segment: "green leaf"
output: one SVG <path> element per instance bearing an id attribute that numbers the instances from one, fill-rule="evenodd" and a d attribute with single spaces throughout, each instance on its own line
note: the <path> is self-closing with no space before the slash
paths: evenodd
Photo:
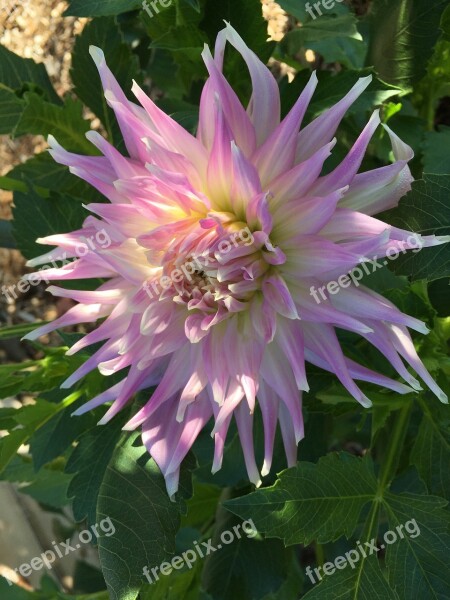
<path id="1" fill-rule="evenodd" d="M 133 54 L 129 44 L 125 44 L 116 19 L 112 16 L 95 19 L 86 25 L 82 32 L 76 39 L 72 56 L 71 78 L 77 95 L 97 116 L 101 120 L 107 131 L 110 139 L 118 143 L 122 140 L 119 128 L 113 112 L 108 106 L 104 97 L 104 92 L 97 69 L 89 51 L 91 45 L 101 48 L 105 55 L 106 62 L 125 93 L 129 95 L 133 78 L 140 82 L 141 75 L 137 56 Z M 93 2 L 89 0 L 89 6 Z M 115 2 L 108 2 L 109 5 Z"/>
<path id="2" fill-rule="evenodd" d="M 448 2 L 447 0 L 436 0 L 432 3 L 427 0 L 375 0 L 372 7 L 371 18 L 371 40 L 367 62 L 375 67 L 381 78 L 390 83 L 400 86 L 404 89 L 410 89 L 412 85 L 425 75 L 427 64 L 439 35 L 439 25 L 442 13 Z"/>
<path id="3" fill-rule="evenodd" d="M 54 388 L 62 383 L 63 378 L 67 377 L 69 372 L 78 366 L 80 361 L 78 357 L 74 358 L 65 356 L 66 349 L 62 348 L 52 349 L 45 358 L 33 361 L 28 361 L 21 363 L 0 365 L 0 398 L 7 398 L 23 392 L 43 392 Z M 14 295 L 10 288 L 8 288 L 9 294 Z"/>
<path id="4" fill-rule="evenodd" d="M 331 40 L 327 38 L 323 40 L 308 42 L 307 47 L 317 53 L 321 54 L 324 59 L 327 63 L 337 62 L 345 66 L 350 69 L 360 69 L 363 67 L 367 49 L 366 45 L 361 39 L 339 36 Z"/>
<path id="5" fill-rule="evenodd" d="M 448 548 L 450 544 L 450 519 L 448 513 L 443 509 L 448 502 L 440 498 L 408 493 L 395 495 L 387 492 L 385 499 L 384 506 L 387 513 L 390 530 L 398 532 L 398 527 L 406 524 L 414 532 L 408 535 L 403 528 L 404 537 L 391 544 L 387 545 L 386 562 L 389 574 L 389 580 L 392 586 L 397 592 L 400 598 L 434 598 L 444 600 L 450 587 L 450 572 L 447 567 L 448 559 Z"/>
<path id="6" fill-rule="evenodd" d="M 285 549 L 280 540 L 264 540 L 260 537 L 255 537 L 255 531 L 248 535 L 242 530 L 240 520 L 228 513 L 216 523 L 215 532 L 212 538 L 212 544 L 216 551 L 211 553 L 206 560 L 202 575 L 202 586 L 205 590 L 215 600 L 261 600 L 269 594 L 277 592 L 287 578 L 292 562 L 292 554 L 290 550 Z M 224 532 L 231 532 L 233 536 L 231 543 L 224 544 L 221 537 Z M 227 535 L 228 540 L 232 537 Z"/>
<path id="7" fill-rule="evenodd" d="M 366 458 L 362 459 L 345 453 L 332 453 L 320 459 L 318 463 L 299 462 L 296 466 L 283 472 L 273 487 L 262 489 L 246 496 L 227 501 L 224 506 L 244 519 L 254 518 L 257 529 L 271 537 L 279 537 L 288 545 L 299 543 L 308 544 L 313 540 L 324 543 L 337 539 L 344 534 L 349 537 L 357 526 L 363 507 L 372 500 L 376 490 L 376 481 L 370 460 Z"/>
<path id="8" fill-rule="evenodd" d="M 175 536 L 180 524 L 180 515 L 185 509 L 184 499 L 191 494 L 190 474 L 183 467 L 180 484 L 180 490 L 176 501 L 171 501 L 167 493 L 165 481 L 156 464 L 150 457 L 146 449 L 138 444 L 139 434 L 129 435 L 125 434 L 114 452 L 102 482 L 98 498 L 97 520 L 108 517 L 112 520 L 116 530 L 112 537 L 99 537 L 99 550 L 101 565 L 112 600 L 135 600 L 143 581 L 143 568 L 158 566 L 172 556 L 175 550 Z"/>
<path id="9" fill-rule="evenodd" d="M 396 593 L 392 590 L 384 577 L 376 556 L 372 555 L 366 558 L 361 557 L 352 569 L 348 563 L 344 567 L 340 561 L 340 569 L 336 568 L 331 572 L 332 567 L 327 567 L 332 575 L 327 576 L 321 571 L 317 574 L 313 570 L 309 577 L 313 583 L 319 584 L 302 597 L 302 600 L 344 600 L 400 600 Z M 334 564 L 328 561 L 328 565 Z"/>
<path id="10" fill-rule="evenodd" d="M 31 189 L 28 193 L 16 192 L 14 196 L 13 225 L 17 246 L 24 255 L 29 258 L 42 254 L 48 250 L 35 242 L 36 238 L 75 230 L 80 228 L 86 216 L 86 212 L 80 201 L 68 196 L 52 192 L 49 198 L 43 198 Z M 61 261 L 66 258 L 62 252 Z"/>
<path id="11" fill-rule="evenodd" d="M 35 430 L 44 425 L 57 411 L 62 409 L 65 405 L 63 404 L 59 406 L 48 402 L 44 400 L 39 400 L 33 405 L 29 405 L 15 410 L 12 416 L 19 427 L 9 432 L 10 433 L 0 439 L 0 472 L 2 472 L 14 457 L 19 447 L 29 439 Z M 69 396 L 66 404 L 69 404 Z"/>
<path id="12" fill-rule="evenodd" d="M 213 518 L 216 510 L 221 490 L 218 486 L 199 483 L 195 485 L 193 497 L 187 501 L 187 514 L 182 519 L 182 526 L 199 527 L 205 524 L 208 520 Z"/>
<path id="13" fill-rule="evenodd" d="M 13 92 L 0 86 L 0 135 L 7 134 L 11 134 L 15 129 L 20 119 L 23 109 L 23 101 L 17 97 L 17 95 Z"/>
<path id="14" fill-rule="evenodd" d="M 55 415 L 42 427 L 33 435 L 30 441 L 30 451 L 36 472 L 46 464 L 63 454 L 82 433 L 95 425 L 96 416 L 95 412 L 90 411 L 84 415 L 76 417 L 72 416 L 73 412 L 87 400 L 83 396 L 73 405 Z M 65 391 L 61 389 L 61 394 Z"/>
<path id="15" fill-rule="evenodd" d="M 0 186 L 4 189 L 11 189 L 14 191 L 28 191 L 28 187 L 27 182 L 32 182 L 35 190 L 43 197 L 48 197 L 49 191 L 64 192 L 69 195 L 78 197 L 84 201 L 102 202 L 106 199 L 93 187 L 78 177 L 70 173 L 68 167 L 57 163 L 47 151 L 36 155 L 25 162 L 16 166 L 7 174 L 7 178 L 0 178 Z M 5 184 L 10 185 L 7 188 Z"/>
<path id="16" fill-rule="evenodd" d="M 96 17 L 117 15 L 142 7 L 142 0 L 69 0 L 69 6 L 63 15 L 67 16 L 88 17 Z"/>
<path id="17" fill-rule="evenodd" d="M 450 127 L 443 127 L 439 132 L 433 131 L 426 134 L 424 146 L 423 164 L 425 173 L 440 174 L 450 174 L 450 154 L 448 150 L 450 146 Z"/>
<path id="18" fill-rule="evenodd" d="M 420 403 L 424 413 L 421 424 L 413 446 L 410 459 L 412 464 L 416 466 L 421 477 L 425 482 L 430 493 L 450 499 L 450 474 L 448 466 L 450 462 L 450 416 L 448 407 L 436 402 L 427 400 Z"/>
<path id="19" fill-rule="evenodd" d="M 193 568 L 185 571 L 174 570 L 167 576 L 159 576 L 159 580 L 155 581 L 150 585 L 146 585 L 142 588 L 139 596 L 139 600 L 180 600 L 203 600 L 199 595 L 199 589 L 200 583 L 199 578 L 200 564 L 197 562 Z"/>
<path id="20" fill-rule="evenodd" d="M 449 201 L 450 181 L 450 175 L 438 175 L 426 174 L 423 179 L 413 182 L 412 189 L 400 202 L 399 206 L 380 217 L 391 225 L 426 235 L 434 234 L 440 236 L 450 235 L 450 205 Z M 448 243 L 432 248 L 426 248 L 416 252 L 408 252 L 391 263 L 393 269 L 398 275 L 411 275 L 413 280 L 424 279 L 431 281 L 450 275 L 450 247 Z"/>
<path id="21" fill-rule="evenodd" d="M 307 22 L 300 27 L 288 32 L 280 43 L 282 49 L 291 56 L 295 56 L 302 48 L 308 48 L 309 42 L 316 42 L 338 37 L 348 37 L 358 40 L 362 39 L 356 27 L 356 19 L 354 15 L 349 13 L 344 15 L 336 16 L 324 16 L 315 20 Z"/>
<path id="22" fill-rule="evenodd" d="M 39 96 L 28 92 L 25 96 L 25 103 L 21 117 L 14 132 L 16 136 L 25 134 L 42 135 L 47 136 L 51 134 L 68 150 L 81 152 L 85 154 L 91 154 L 96 153 L 94 146 L 86 139 L 85 134 L 90 128 L 90 123 L 82 117 L 83 105 L 77 100 L 72 100 L 69 96 L 66 100 L 64 106 L 58 106 L 45 101 Z"/>
<path id="23" fill-rule="evenodd" d="M 345 567 L 340 563 L 341 575 L 336 569 L 335 561 L 328 564 L 327 570 L 335 569 L 329 574 L 317 569 L 324 582 L 304 597 L 317 599 L 341 597 L 368 599 L 374 597 L 374 587 L 387 598 L 398 599 L 419 597 L 443 599 L 450 584 L 450 573 L 445 567 L 450 539 L 450 517 L 444 509 L 447 503 L 444 499 L 426 495 L 423 484 L 414 471 L 408 472 L 408 478 L 401 476 L 390 485 L 389 481 L 396 469 L 398 459 L 391 445 L 387 465 L 382 466 L 379 481 L 374 478 L 372 460 L 367 456 L 361 459 L 348 454 L 329 454 L 314 465 L 302 463 L 282 473 L 274 486 L 225 502 L 225 507 L 243 518 L 251 516 L 258 530 L 270 537 L 282 537 L 286 543 L 308 543 L 314 539 L 319 543 L 330 541 L 344 534 L 349 538 L 354 532 L 353 558 L 357 573 L 351 573 L 348 555 Z M 390 588 L 385 582 L 375 559 L 363 560 L 386 548 Z M 397 428 L 405 425 L 409 412 L 405 410 L 396 424 Z M 399 428 L 391 432 L 393 436 L 405 434 Z M 376 545 L 374 550 L 364 545 L 371 540 Z M 398 489 L 409 491 L 397 493 Z M 361 547 L 368 553 L 365 557 Z M 365 522 L 360 522 L 364 514 Z"/>
<path id="24" fill-rule="evenodd" d="M 31 84 L 37 87 L 43 93 L 45 98 L 51 102 L 60 103 L 61 101 L 53 87 L 43 64 L 39 64 L 28 58 L 22 58 L 11 51 L 4 46 L 0 45 L 0 88 L 3 87 L 15 92 L 21 92 L 26 90 L 26 84 Z"/>
<path id="25" fill-rule="evenodd" d="M 74 517 L 78 522 L 86 518 L 89 524 L 95 524 L 98 494 L 108 465 L 110 461 L 117 443 L 121 435 L 121 430 L 126 421 L 127 416 L 126 412 L 116 417 L 108 426 L 96 426 L 89 430 L 80 437 L 78 444 L 69 457 L 66 467 L 66 473 L 75 474 L 68 489 L 68 496 L 73 498 L 73 509 Z"/>

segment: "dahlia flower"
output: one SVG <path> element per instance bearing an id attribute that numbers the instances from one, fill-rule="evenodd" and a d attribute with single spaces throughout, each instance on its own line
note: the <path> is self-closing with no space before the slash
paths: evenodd
<path id="1" fill-rule="evenodd" d="M 101 49 L 90 48 L 105 90 L 105 97 L 120 124 L 128 155 L 124 156 L 94 130 L 86 135 L 102 156 L 82 156 L 65 151 L 53 137 L 48 138 L 52 157 L 100 191 L 110 202 L 87 204 L 88 216 L 79 230 L 37 240 L 57 248 L 29 262 L 34 267 L 65 256 L 74 260 L 46 271 L 47 280 L 106 279 L 94 292 L 48 287 L 52 295 L 70 298 L 77 302 L 65 315 L 25 336 L 32 340 L 57 328 L 82 323 L 100 323 L 67 351 L 70 355 L 96 342 L 102 345 L 62 385 L 69 388 L 94 368 L 106 376 L 123 371 L 123 379 L 76 411 L 76 415 L 103 404 L 110 405 L 100 423 L 105 424 L 122 410 L 137 391 L 155 386 L 152 396 L 125 426 L 126 431 L 142 427 L 142 441 L 162 471 L 171 497 L 177 490 L 181 463 L 202 429 L 210 422 L 215 445 L 212 472 L 220 470 L 229 422 L 235 418 L 250 481 L 257 485 L 270 470 L 276 429 L 279 424 L 289 467 L 296 462 L 298 442 L 303 438 L 302 393 L 308 391 L 305 361 L 333 373 L 356 401 L 366 408 L 372 404 L 354 380 L 374 383 L 402 394 L 421 389 L 419 382 L 406 368 L 410 366 L 443 402 L 446 398 L 419 359 L 407 328 L 427 333 L 424 323 L 401 312 L 388 300 L 356 281 L 331 294 L 325 286 L 365 261 L 392 252 L 443 243 L 448 238 L 413 236 L 372 216 L 396 206 L 413 181 L 408 165 L 413 151 L 386 126 L 395 160 L 391 165 L 358 174 L 367 147 L 381 120 L 376 110 L 345 159 L 327 175 L 321 173 L 336 142 L 334 135 L 346 111 L 368 86 L 372 78 L 361 78 L 341 101 L 301 129 L 302 121 L 317 84 L 315 72 L 286 118 L 280 120 L 280 100 L 276 79 L 229 24 L 218 35 L 213 56 L 206 45 L 202 54 L 209 76 L 201 97 L 198 131 L 194 137 L 157 107 L 135 82 L 131 88 L 140 105 L 128 100 L 107 66 Z M 335 328 L 358 333 L 388 358 L 406 384 L 369 370 L 343 355 Z M 227 42 L 243 55 L 254 89 L 248 107 L 244 108 L 221 71 Z M 253 415 L 258 401 L 264 425 L 264 464 L 256 464 L 253 441 Z M 96 245 L 99 233 L 111 243 Z M 323 290 L 318 302 L 311 290 Z"/>

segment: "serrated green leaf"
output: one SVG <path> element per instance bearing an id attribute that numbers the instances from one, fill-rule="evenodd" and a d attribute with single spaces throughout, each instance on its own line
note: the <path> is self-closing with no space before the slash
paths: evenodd
<path id="1" fill-rule="evenodd" d="M 364 65 L 365 58 L 367 51 L 367 47 L 363 40 L 351 37 L 339 36 L 331 40 L 327 38 L 323 40 L 315 41 L 311 41 L 307 43 L 308 48 L 321 55 L 327 63 L 337 62 L 345 66 L 350 69 L 361 69 Z"/>
<path id="2" fill-rule="evenodd" d="M 63 106 L 58 106 L 45 101 L 39 96 L 28 92 L 25 96 L 25 102 L 22 113 L 14 133 L 18 136 L 25 134 L 42 135 L 47 136 L 51 134 L 68 150 L 81 152 L 85 154 L 92 154 L 97 153 L 93 145 L 86 139 L 85 134 L 90 128 L 90 124 L 82 117 L 83 105 L 77 100 L 72 100 L 69 96 Z"/>
<path id="3" fill-rule="evenodd" d="M 422 421 L 412 449 L 410 460 L 417 468 L 420 475 L 425 482 L 430 493 L 450 499 L 450 473 L 448 467 L 450 463 L 450 416 L 449 407 L 435 402 L 422 401 L 421 405 L 424 411 Z"/>
<path id="4" fill-rule="evenodd" d="M 375 555 L 373 555 L 366 558 L 361 557 L 352 569 L 348 563 L 343 568 L 341 563 L 341 570 L 335 569 L 331 575 L 327 576 L 321 571 L 317 574 L 313 570 L 310 577 L 316 586 L 301 598 L 304 600 L 346 600 L 400 600 L 396 593 L 392 590 L 386 580 Z M 322 578 L 320 582 L 319 576 Z"/>
<path id="5" fill-rule="evenodd" d="M 75 474 L 68 490 L 68 496 L 73 498 L 73 512 L 76 520 L 80 521 L 86 518 L 89 524 L 95 524 L 98 494 L 108 465 L 121 434 L 121 430 L 127 418 L 126 412 L 120 415 L 105 427 L 97 426 L 89 430 L 80 437 L 78 443 L 69 458 L 66 467 L 66 473 Z"/>
<path id="6" fill-rule="evenodd" d="M 33 435 L 30 441 L 30 452 L 32 457 L 35 470 L 38 471 L 46 464 L 63 454 L 82 433 L 95 425 L 96 416 L 95 412 L 90 411 L 84 415 L 77 417 L 72 416 L 73 412 L 87 400 L 83 396 L 73 405 L 55 415 L 42 427 Z M 61 394 L 65 391 L 61 389 Z"/>
<path id="7" fill-rule="evenodd" d="M 346 37 L 361 40 L 361 36 L 356 27 L 356 17 L 352 14 L 343 14 L 345 15 L 333 16 L 326 15 L 315 20 L 306 22 L 302 26 L 287 33 L 280 44 L 284 51 L 291 56 L 295 56 L 302 48 L 307 48 L 310 42 L 317 42 L 323 40 L 328 40 L 338 37 Z"/>
<path id="8" fill-rule="evenodd" d="M 103 479 L 98 497 L 97 512 L 97 520 L 109 517 L 114 524 L 116 530 L 112 537 L 100 537 L 98 542 L 101 565 L 112 600 L 135 600 L 143 583 L 143 567 L 153 568 L 172 556 L 175 550 L 175 536 L 180 524 L 180 517 L 185 508 L 184 499 L 191 495 L 190 474 L 182 467 L 180 490 L 175 501 L 171 501 L 167 493 L 165 481 L 156 464 L 150 457 L 145 447 L 138 445 L 139 434 L 129 435 L 125 434 L 114 452 Z"/>
<path id="9" fill-rule="evenodd" d="M 202 574 L 202 587 L 215 600 L 261 600 L 269 594 L 277 592 L 287 578 L 288 571 L 291 566 L 292 556 L 291 551 L 285 548 L 280 540 L 263 540 L 252 532 L 250 536 L 241 530 L 240 520 L 227 512 L 217 520 L 212 538 L 212 546 L 217 549 L 207 557 Z M 224 532 L 233 532 L 239 531 L 239 536 L 234 533 L 232 543 L 223 544 L 221 537 Z"/>
<path id="10" fill-rule="evenodd" d="M 43 198 L 31 189 L 28 193 L 16 192 L 14 196 L 13 225 L 14 236 L 18 247 L 26 258 L 31 258 L 44 253 L 47 249 L 35 242 L 36 238 L 79 229 L 86 217 L 86 212 L 80 201 L 68 196 L 52 192 L 50 198 Z M 61 260 L 67 259 L 62 252 Z"/>
<path id="11" fill-rule="evenodd" d="M 4 46 L 0 44 L 0 86 L 15 92 L 23 92 L 26 88 L 26 84 L 33 84 L 42 91 L 46 99 L 58 105 L 61 101 L 53 87 L 43 64 L 34 62 L 31 58 L 24 58 L 19 56 Z"/>
<path id="12" fill-rule="evenodd" d="M 274 486 L 262 489 L 246 496 L 225 502 L 226 508 L 245 519 L 253 518 L 257 529 L 272 537 L 279 537 L 288 545 L 299 543 L 307 544 L 314 540 L 324 543 L 337 539 L 344 534 L 349 537 L 357 526 L 363 507 L 373 499 L 377 485 L 370 460 L 366 458 L 362 459 L 345 453 L 332 453 L 320 459 L 317 464 L 302 462 L 282 473 Z"/>
<path id="13" fill-rule="evenodd" d="M 14 191 L 28 191 L 27 182 L 32 182 L 35 190 L 43 197 L 48 197 L 49 191 L 62 192 L 75 197 L 82 198 L 84 202 L 88 201 L 101 202 L 106 199 L 95 188 L 71 173 L 68 167 L 57 163 L 47 151 L 36 155 L 25 162 L 16 166 L 7 174 L 7 178 L 0 178 L 0 187 Z"/>
<path id="14" fill-rule="evenodd" d="M 12 91 L 6 88 L 0 87 L 0 135 L 7 134 L 11 134 L 15 129 L 20 119 L 23 109 L 23 101 L 17 97 L 17 95 Z"/>
<path id="15" fill-rule="evenodd" d="M 19 427 L 9 432 L 10 433 L 0 439 L 0 472 L 2 472 L 14 457 L 19 447 L 29 439 L 35 430 L 42 426 L 57 412 L 70 403 L 71 397 L 68 397 L 66 404 L 56 405 L 43 400 L 38 400 L 35 404 L 22 407 L 14 411 L 12 416 Z"/>
<path id="16" fill-rule="evenodd" d="M 450 572 L 447 567 L 448 551 L 450 544 L 450 517 L 443 509 L 448 502 L 440 498 L 406 493 L 395 495 L 388 492 L 384 499 L 384 507 L 387 513 L 390 530 L 397 532 L 397 540 L 387 546 L 386 561 L 391 585 L 397 592 L 400 598 L 432 598 L 438 600 L 445 600 L 450 588 Z M 400 534 L 397 528 L 404 525 L 403 532 L 403 539 L 399 539 Z"/>

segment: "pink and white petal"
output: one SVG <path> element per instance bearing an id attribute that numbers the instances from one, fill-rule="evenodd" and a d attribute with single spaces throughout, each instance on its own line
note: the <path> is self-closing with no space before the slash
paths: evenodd
<path id="1" fill-rule="evenodd" d="M 300 126 L 318 82 L 317 77 L 315 72 L 313 72 L 308 83 L 293 107 L 277 128 L 273 131 L 255 153 L 252 159 L 260 175 L 263 186 L 267 186 L 270 182 L 293 167 L 295 159 L 297 146 L 297 139 Z"/>
<path id="2" fill-rule="evenodd" d="M 356 175 L 351 183 L 349 191 L 341 202 L 341 206 L 371 215 L 396 207 L 399 201 L 411 188 L 413 178 L 407 164 L 414 156 L 413 150 L 385 125 L 383 125 L 389 134 L 392 144 L 396 163 Z"/>
<path id="3" fill-rule="evenodd" d="M 224 32 L 227 40 L 242 56 L 248 67 L 252 81 L 253 91 L 247 111 L 249 115 L 256 132 L 257 145 L 260 146 L 278 125 L 280 121 L 280 97 L 277 83 L 271 72 L 260 60 L 252 50 L 250 50 L 241 37 L 231 25 L 227 23 Z M 215 54 L 217 59 L 218 53 Z"/>
<path id="4" fill-rule="evenodd" d="M 268 184 L 269 189 L 273 195 L 271 202 L 271 206 L 274 210 L 291 201 L 298 200 L 299 202 L 308 193 L 312 186 L 319 176 L 323 168 L 324 163 L 331 154 L 331 150 L 335 145 L 337 140 L 333 139 L 331 142 L 320 148 L 309 158 L 297 165 Z"/>
<path id="5" fill-rule="evenodd" d="M 342 188 L 351 184 L 360 167 L 369 143 L 381 121 L 378 109 L 373 114 L 368 123 L 347 155 L 337 168 L 330 173 L 318 179 L 317 183 L 311 187 L 310 193 L 317 196 L 322 195 L 327 195 L 333 191 Z"/>
<path id="6" fill-rule="evenodd" d="M 209 73 L 210 77 L 202 93 L 200 108 L 199 130 L 198 135 L 207 149 L 211 149 L 213 137 L 212 125 L 214 121 L 211 109 L 216 93 L 220 98 L 225 116 L 236 143 L 246 157 L 250 157 L 255 149 L 256 143 L 255 130 L 249 117 L 234 91 L 219 69 L 210 52 L 209 48 L 205 45 L 202 56 Z"/>
<path id="7" fill-rule="evenodd" d="M 372 81 L 372 76 L 360 78 L 344 98 L 313 121 L 298 134 L 296 162 L 299 163 L 305 161 L 333 138 L 340 123 L 343 117 L 349 108 L 365 90 Z"/>

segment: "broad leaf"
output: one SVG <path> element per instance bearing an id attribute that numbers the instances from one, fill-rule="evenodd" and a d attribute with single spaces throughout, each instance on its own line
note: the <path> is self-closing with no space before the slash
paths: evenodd
<path id="1" fill-rule="evenodd" d="M 61 102 L 51 83 L 44 65 L 41 63 L 39 64 L 28 58 L 22 58 L 8 49 L 4 46 L 0 45 L 0 86 L 15 92 L 22 92 L 28 89 L 32 90 L 34 88 L 42 93 L 46 99 L 57 104 Z"/>
<path id="2" fill-rule="evenodd" d="M 348 537 L 352 534 L 359 521 L 361 511 L 366 504 L 372 500 L 376 490 L 376 480 L 369 459 L 361 459 L 344 453 L 338 454 L 333 453 L 324 457 L 316 464 L 301 461 L 294 467 L 283 472 L 274 486 L 226 502 L 224 506 L 244 519 L 253 518 L 257 529 L 272 537 L 280 537 L 287 545 L 299 543 L 307 544 L 314 540 L 324 543 L 337 539 L 344 534 Z"/>
<path id="3" fill-rule="evenodd" d="M 56 138 L 58 142 L 68 150 L 89 154 L 97 153 L 95 147 L 86 139 L 85 134 L 90 128 L 89 122 L 85 120 L 82 115 L 83 106 L 80 102 L 68 98 L 63 106 L 58 106 L 45 101 L 39 95 L 27 93 L 25 97 L 25 102 L 22 114 L 14 132 L 16 136 L 24 134 L 42 135 L 47 136 L 51 134 Z"/>
<path id="4" fill-rule="evenodd" d="M 18 192 L 14 193 L 14 234 L 18 247 L 26 258 L 30 258 L 44 253 L 51 249 L 40 245 L 35 242 L 36 238 L 59 233 L 69 232 L 80 228 L 87 214 L 80 201 L 68 196 L 52 192 L 50 198 L 42 198 L 33 190 L 26 193 Z M 62 251 L 60 259 L 65 261 L 66 257 Z"/>
<path id="5" fill-rule="evenodd" d="M 181 514 L 185 509 L 184 499 L 191 494 L 190 474 L 183 468 L 177 501 L 172 501 L 168 496 L 164 479 L 157 466 L 144 447 L 139 445 L 140 438 L 137 434 L 129 435 L 125 434 L 113 454 L 103 479 L 98 497 L 97 520 L 109 517 L 112 521 L 116 530 L 113 536 L 99 538 L 99 550 L 101 565 L 112 600 L 135 600 L 143 582 L 143 567 L 157 567 L 172 556 L 175 550 L 175 535 L 179 527 Z"/>

